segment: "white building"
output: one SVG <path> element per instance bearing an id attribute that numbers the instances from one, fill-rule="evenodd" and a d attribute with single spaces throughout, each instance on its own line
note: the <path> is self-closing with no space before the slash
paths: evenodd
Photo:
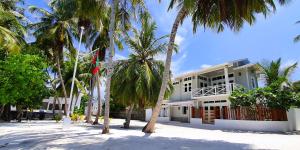
<path id="1" fill-rule="evenodd" d="M 200 119 L 202 123 L 214 123 L 214 119 L 225 119 L 229 116 L 227 111 L 230 106 L 230 102 L 228 98 L 233 90 L 237 87 L 242 86 L 248 89 L 252 89 L 258 87 L 257 76 L 255 65 L 250 63 L 248 59 L 239 60 L 228 62 L 203 69 L 178 76 L 173 79 L 174 91 L 170 99 L 165 101 L 162 107 L 160 115 L 160 119 L 164 121 L 170 121 L 193 122 L 193 118 Z M 152 110 L 147 110 L 148 115 Z M 147 121 L 149 118 L 146 117 Z"/>
<path id="2" fill-rule="evenodd" d="M 54 97 L 50 97 L 47 99 L 43 99 L 43 104 L 42 109 L 46 112 L 51 113 L 53 112 L 54 104 Z M 65 103 L 65 98 L 63 97 L 59 97 L 55 103 L 56 103 L 55 106 L 55 113 L 58 113 L 60 107 L 61 109 L 62 107 L 62 112 L 64 111 Z M 75 96 L 74 95 L 72 106 L 73 104 L 72 108 L 78 107 L 78 108 L 80 107 L 81 99 L 82 95 L 80 94 L 78 98 Z M 69 97 L 68 99 L 67 97 L 67 105 L 69 106 L 71 102 Z"/>
<path id="3" fill-rule="evenodd" d="M 162 122 L 174 121 L 187 122 L 197 126 L 199 125 L 212 124 L 216 127 L 222 129 L 233 129 L 257 131 L 278 131 L 282 132 L 300 130 L 300 109 L 294 108 L 289 109 L 286 113 L 287 117 L 286 120 L 270 120 L 270 118 L 258 120 L 243 120 L 239 119 L 241 112 L 235 112 L 236 110 L 230 108 L 229 96 L 234 89 L 241 86 L 247 89 L 253 89 L 258 87 L 258 78 L 259 72 L 256 68 L 256 64 L 251 64 L 247 58 L 213 66 L 203 69 L 178 76 L 173 79 L 174 91 L 170 99 L 164 101 L 157 121 Z M 150 118 L 152 113 L 152 109 L 146 109 L 146 115 L 145 119 L 147 122 Z"/>

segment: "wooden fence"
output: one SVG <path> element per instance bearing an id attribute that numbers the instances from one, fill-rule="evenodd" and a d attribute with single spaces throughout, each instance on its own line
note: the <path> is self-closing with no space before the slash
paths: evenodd
<path id="1" fill-rule="evenodd" d="M 215 106 L 213 110 L 209 110 L 214 112 L 209 112 L 209 115 L 214 114 L 214 119 L 218 119 L 239 120 L 251 120 L 272 121 L 287 121 L 287 114 L 285 110 L 281 109 L 276 109 L 259 106 L 253 108 L 251 107 L 240 107 L 232 108 L 225 106 L 219 107 L 221 106 Z M 196 108 L 192 107 L 192 118 L 202 118 L 205 116 L 205 112 L 207 112 L 204 107 Z"/>
<path id="2" fill-rule="evenodd" d="M 244 107 L 228 108 L 229 115 L 228 113 L 228 119 L 233 120 L 252 120 L 271 121 L 287 121 L 287 114 L 285 110 L 281 109 L 265 108 L 267 107 L 265 107 L 258 106 L 254 108 L 248 107 Z"/>

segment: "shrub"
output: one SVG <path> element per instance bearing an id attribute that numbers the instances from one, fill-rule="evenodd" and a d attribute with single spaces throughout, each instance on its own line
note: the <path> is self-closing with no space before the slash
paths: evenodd
<path id="1" fill-rule="evenodd" d="M 60 115 L 56 115 L 55 114 L 54 119 L 57 123 L 61 120 L 62 120 L 62 116 Z"/>
<path id="2" fill-rule="evenodd" d="M 74 112 L 71 116 L 71 120 L 76 122 L 76 121 L 80 120 L 80 115 L 75 113 Z"/>

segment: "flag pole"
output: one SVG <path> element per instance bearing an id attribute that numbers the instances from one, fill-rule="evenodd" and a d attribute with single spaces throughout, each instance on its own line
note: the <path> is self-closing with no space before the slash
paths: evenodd
<path id="1" fill-rule="evenodd" d="M 70 94 L 69 98 L 70 96 L 70 103 L 68 111 L 68 117 L 70 114 L 73 110 L 72 111 L 72 107 L 71 104 L 72 106 L 71 100 L 72 102 L 73 94 L 74 84 L 77 68 L 79 55 L 81 47 L 83 32 L 84 28 L 82 25 L 81 27 L 80 30 L 81 28 L 80 39 L 79 44 L 76 56 L 75 64 L 74 68 L 72 81 Z"/>

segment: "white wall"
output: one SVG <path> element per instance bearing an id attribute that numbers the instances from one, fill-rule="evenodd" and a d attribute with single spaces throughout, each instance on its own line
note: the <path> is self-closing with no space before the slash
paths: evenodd
<path id="1" fill-rule="evenodd" d="M 189 112 L 188 114 L 189 108 L 187 108 L 187 113 L 185 114 L 183 114 L 183 106 L 179 105 L 180 106 L 170 106 L 171 108 L 171 116 L 174 117 L 186 117 L 187 119 Z"/>
<path id="2" fill-rule="evenodd" d="M 144 110 L 146 111 L 145 116 L 145 121 L 149 121 L 151 117 L 152 113 L 152 109 L 151 108 L 149 109 Z M 169 122 L 170 121 L 169 117 L 158 117 L 157 122 Z"/>
<path id="3" fill-rule="evenodd" d="M 300 109 L 293 108 L 291 109 L 287 112 L 287 113 L 289 125 L 289 129 L 293 131 L 296 130 L 298 130 L 299 132 L 300 128 Z"/>
<path id="4" fill-rule="evenodd" d="M 289 131 L 289 128 L 288 121 L 261 121 L 243 120 L 229 120 L 215 119 L 215 126 L 219 128 L 226 129 L 234 129 L 250 131 L 263 131 L 280 132 L 284 132 Z"/>
<path id="5" fill-rule="evenodd" d="M 190 118 L 190 124 L 195 125 L 202 125 L 202 118 Z"/>

